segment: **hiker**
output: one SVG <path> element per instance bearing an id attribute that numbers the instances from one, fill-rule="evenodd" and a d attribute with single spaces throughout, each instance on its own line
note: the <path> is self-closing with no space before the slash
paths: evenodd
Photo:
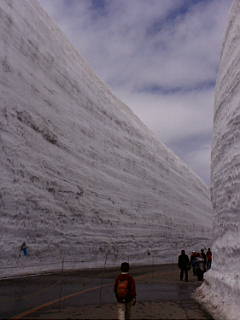
<path id="1" fill-rule="evenodd" d="M 192 267 L 193 275 L 196 275 L 195 269 L 195 265 L 197 253 L 196 251 L 192 251 L 191 257 L 190 258 L 190 262 Z"/>
<path id="2" fill-rule="evenodd" d="M 28 256 L 28 248 L 25 242 L 23 242 L 20 248 L 20 256 L 22 251 L 24 256 Z"/>
<path id="3" fill-rule="evenodd" d="M 197 253 L 194 265 L 195 271 L 195 273 L 199 281 L 202 281 L 203 279 L 203 275 L 206 270 L 205 268 L 204 259 L 200 253 Z"/>
<path id="4" fill-rule="evenodd" d="M 212 257 L 212 253 L 209 247 L 208 250 L 206 254 L 206 258 L 207 262 L 206 268 L 207 270 L 211 269 Z"/>
<path id="5" fill-rule="evenodd" d="M 206 266 L 207 260 L 206 255 L 203 248 L 202 250 L 201 248 L 201 254 L 200 254 L 204 261 L 204 268 L 206 272 Z"/>
<path id="6" fill-rule="evenodd" d="M 120 320 L 130 319 L 131 313 L 131 307 L 136 304 L 136 292 L 135 281 L 131 275 L 129 273 L 129 263 L 125 262 L 121 264 L 121 272 L 118 276 L 115 281 L 114 290 L 115 295 L 117 300 L 118 318 Z"/>
<path id="7" fill-rule="evenodd" d="M 178 267 L 179 267 L 181 271 L 180 272 L 180 278 L 181 282 L 183 279 L 183 275 L 185 275 L 185 280 L 187 283 L 188 279 L 188 271 L 190 268 L 190 264 L 189 257 L 185 254 L 185 250 L 181 250 L 181 255 L 179 255 L 178 260 Z"/>

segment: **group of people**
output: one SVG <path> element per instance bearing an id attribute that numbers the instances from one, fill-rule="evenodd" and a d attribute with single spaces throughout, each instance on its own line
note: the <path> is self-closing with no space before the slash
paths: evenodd
<path id="1" fill-rule="evenodd" d="M 125 262 L 121 264 L 121 272 L 115 280 L 114 288 L 114 292 L 117 300 L 118 319 L 130 319 L 131 311 L 132 306 L 136 304 L 136 290 L 135 281 L 133 277 L 129 273 L 129 263 Z M 190 259 L 183 249 L 178 258 L 178 265 L 180 269 L 180 280 L 183 280 L 184 277 L 186 282 L 188 280 L 188 272 L 192 267 L 193 274 L 197 276 L 199 280 L 203 280 L 203 274 L 211 268 L 212 258 L 212 253 L 209 247 L 205 254 L 204 249 L 201 249 L 201 252 L 192 251 Z"/>
<path id="2" fill-rule="evenodd" d="M 197 277 L 199 281 L 203 280 L 204 271 L 205 272 L 211 268 L 212 260 L 212 253 L 210 248 L 209 247 L 206 253 L 205 252 L 202 248 L 200 252 L 192 251 L 192 253 L 190 259 L 189 258 L 187 254 L 186 256 L 185 250 L 182 250 L 181 253 L 178 258 L 178 266 L 180 270 L 180 280 L 183 280 L 188 281 L 188 272 L 192 267 L 193 273 L 193 275 L 197 276 Z"/>
<path id="3" fill-rule="evenodd" d="M 133 277 L 129 274 L 129 263 L 125 262 L 121 264 L 121 273 L 117 277 L 115 281 L 114 287 L 114 291 L 117 301 L 118 315 L 118 319 L 130 319 L 131 307 L 136 304 L 136 290 L 135 281 Z M 203 280 L 203 274 L 211 268 L 212 258 L 212 253 L 209 247 L 205 254 L 204 249 L 201 249 L 201 252 L 192 251 L 190 259 L 183 249 L 178 258 L 178 266 L 180 269 L 180 280 L 183 280 L 188 281 L 188 272 L 192 267 L 193 274 L 197 276 L 199 280 Z M 20 253 L 22 252 L 24 256 L 28 256 L 28 248 L 25 242 L 23 242 L 20 248 Z"/>

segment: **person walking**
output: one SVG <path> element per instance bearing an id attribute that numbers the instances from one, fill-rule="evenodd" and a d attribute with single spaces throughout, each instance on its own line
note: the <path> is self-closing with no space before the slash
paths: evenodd
<path id="1" fill-rule="evenodd" d="M 130 269 L 129 263 L 125 262 L 124 261 L 121 265 L 121 272 L 115 280 L 114 291 L 117 301 L 118 319 L 121 320 L 130 319 L 131 315 L 131 307 L 136 304 L 136 287 L 134 278 L 129 274 L 129 267 Z"/>
<path id="2" fill-rule="evenodd" d="M 180 270 L 180 278 L 181 282 L 183 280 L 183 276 L 185 276 L 185 280 L 187 283 L 188 279 L 188 271 L 190 267 L 190 263 L 189 258 L 185 253 L 185 250 L 181 250 L 181 255 L 179 255 L 178 260 L 178 266 Z"/>
<path id="3" fill-rule="evenodd" d="M 23 242 L 20 248 L 20 256 L 22 251 L 24 256 L 28 256 L 28 248 L 25 242 Z"/>
<path id="4" fill-rule="evenodd" d="M 197 252 L 196 251 L 192 251 L 192 253 L 190 259 L 190 263 L 192 268 L 193 274 L 194 275 L 196 275 L 195 266 L 196 258 L 197 256 Z"/>
<path id="5" fill-rule="evenodd" d="M 203 279 L 204 272 L 206 271 L 204 262 L 204 258 L 202 257 L 201 253 L 197 253 L 197 256 L 196 257 L 194 266 L 196 275 L 199 281 L 202 281 Z"/>
<path id="6" fill-rule="evenodd" d="M 211 269 L 212 259 L 212 253 L 209 247 L 206 254 L 207 264 L 207 270 Z"/>
<path id="7" fill-rule="evenodd" d="M 203 259 L 204 263 L 204 268 L 206 272 L 206 270 L 207 258 L 205 253 L 203 248 L 202 250 L 201 248 L 201 254 L 200 254 Z"/>

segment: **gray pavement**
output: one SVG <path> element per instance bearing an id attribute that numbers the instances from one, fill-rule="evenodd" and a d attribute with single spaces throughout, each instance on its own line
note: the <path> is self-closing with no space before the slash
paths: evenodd
<path id="1" fill-rule="evenodd" d="M 18 319 L 60 319 L 108 319 L 115 318 L 115 299 L 113 293 L 113 286 L 114 280 L 119 271 L 115 269 L 110 269 L 104 270 L 97 269 L 83 271 L 62 273 L 35 277 L 27 277 L 22 279 L 4 280 L 0 281 L 0 319 L 8 319 L 22 314 Z M 181 282 L 178 280 L 179 274 L 177 267 L 173 265 L 132 267 L 131 272 L 136 279 L 137 287 L 137 304 L 133 316 L 137 319 L 141 319 L 141 316 L 145 315 L 142 319 L 152 318 L 157 319 L 212 319 L 196 302 L 192 297 L 193 292 L 201 283 L 196 280 L 193 276 L 190 276 L 189 282 Z M 102 288 L 94 289 L 88 292 L 82 292 L 87 289 L 101 286 L 102 285 L 109 285 Z M 161 318 L 161 313 L 165 307 L 166 318 Z M 75 296 L 68 297 L 71 293 Z"/>

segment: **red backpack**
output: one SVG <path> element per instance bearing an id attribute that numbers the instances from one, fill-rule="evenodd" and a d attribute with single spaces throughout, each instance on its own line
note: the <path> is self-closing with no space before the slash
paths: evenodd
<path id="1" fill-rule="evenodd" d="M 127 279 L 122 279 L 124 280 L 119 279 L 117 283 L 117 296 L 119 301 L 126 302 L 128 297 L 129 297 L 129 280 Z"/>

